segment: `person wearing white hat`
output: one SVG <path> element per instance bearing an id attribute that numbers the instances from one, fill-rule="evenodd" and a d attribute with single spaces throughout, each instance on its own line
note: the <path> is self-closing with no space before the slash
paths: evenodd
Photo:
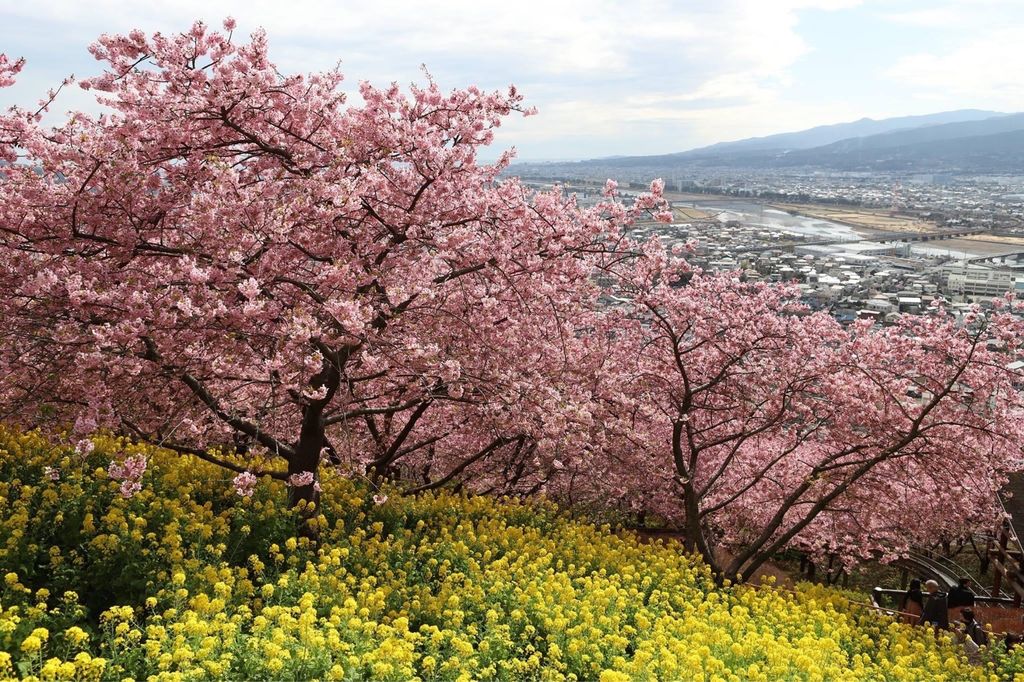
<path id="1" fill-rule="evenodd" d="M 928 580 L 925 584 L 926 591 L 924 607 L 919 622 L 920 625 L 928 624 L 936 628 L 949 629 L 948 609 L 946 595 L 944 592 L 940 592 L 938 583 L 934 580 Z"/>

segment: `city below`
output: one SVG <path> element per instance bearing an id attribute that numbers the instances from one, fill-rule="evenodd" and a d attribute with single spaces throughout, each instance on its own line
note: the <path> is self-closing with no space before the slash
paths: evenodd
<path id="1" fill-rule="evenodd" d="M 959 176 L 923 174 L 909 177 L 872 173 L 760 173 L 752 171 L 711 176 L 666 178 L 666 196 L 673 208 L 672 224 L 646 223 L 635 226 L 633 235 L 658 234 L 670 244 L 694 240 L 698 245 L 691 262 L 707 271 L 738 270 L 747 281 L 797 281 L 810 308 L 828 310 L 843 323 L 868 317 L 884 324 L 904 312 L 921 312 L 940 298 L 954 314 L 965 314 L 974 303 L 984 304 L 1011 291 L 1024 296 L 1024 177 Z M 585 206 L 600 200 L 603 177 L 552 177 L 552 165 L 514 168 L 527 184 L 538 189 L 559 183 Z M 647 183 L 634 176 L 622 182 L 625 198 L 645 188 Z"/>

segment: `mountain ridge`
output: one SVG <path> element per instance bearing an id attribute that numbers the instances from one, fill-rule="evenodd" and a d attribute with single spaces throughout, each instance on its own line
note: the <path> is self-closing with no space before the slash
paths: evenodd
<path id="1" fill-rule="evenodd" d="M 744 168 L 765 170 L 800 167 L 847 171 L 894 170 L 910 172 L 1024 172 L 1024 113 L 1005 113 L 974 109 L 878 120 L 864 119 L 775 135 L 719 143 L 682 152 L 652 155 L 607 157 L 575 162 L 572 166 L 610 169 L 640 169 L 658 172 L 676 172 L 690 168 Z"/>
<path id="2" fill-rule="evenodd" d="M 675 153 L 679 155 L 700 155 L 725 151 L 784 149 L 804 149 L 834 143 L 848 138 L 861 137 L 909 129 L 960 122 L 976 121 L 1005 116 L 1002 112 L 973 109 L 963 109 L 930 114 L 874 119 L 866 117 L 853 121 L 822 125 L 806 129 L 738 140 L 722 142 Z"/>

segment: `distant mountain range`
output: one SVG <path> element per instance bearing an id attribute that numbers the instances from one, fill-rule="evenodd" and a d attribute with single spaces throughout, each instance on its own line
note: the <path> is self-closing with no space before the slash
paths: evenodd
<path id="1" fill-rule="evenodd" d="M 956 172 L 985 173 L 1024 173 L 1024 113 L 1011 114 L 971 109 L 925 115 L 874 120 L 866 118 L 857 121 L 817 127 L 801 131 L 720 143 L 679 153 L 648 156 L 623 156 L 583 161 L 574 165 L 667 172 L 706 167 L 765 169 L 807 167 L 846 171 Z"/>
<path id="2" fill-rule="evenodd" d="M 866 118 L 851 122 L 820 126 L 800 131 L 719 143 L 681 153 L 689 155 L 700 156 L 728 153 L 809 149 L 851 139 L 860 139 L 902 130 L 956 123 L 981 121 L 1001 116 L 1000 112 L 968 109 L 934 114 L 900 117 L 877 120 Z"/>

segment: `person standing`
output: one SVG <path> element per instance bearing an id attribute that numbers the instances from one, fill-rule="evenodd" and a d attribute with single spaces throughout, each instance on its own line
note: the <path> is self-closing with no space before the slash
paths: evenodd
<path id="1" fill-rule="evenodd" d="M 918 625 L 928 624 L 937 629 L 949 629 L 949 623 L 946 593 L 940 592 L 938 583 L 934 580 L 928 580 L 925 584 L 926 592 L 924 607 Z"/>
<path id="2" fill-rule="evenodd" d="M 899 608 L 902 613 L 907 614 L 904 617 L 908 623 L 913 624 L 918 623 L 924 607 L 924 599 L 921 587 L 921 581 L 913 578 L 910 582 L 907 590 L 903 596 Z"/>
<path id="3" fill-rule="evenodd" d="M 959 580 L 958 585 L 952 588 L 949 592 L 947 596 L 948 607 L 951 609 L 965 607 L 973 607 L 975 604 L 975 595 L 969 586 L 970 582 L 969 578 L 964 577 Z"/>

